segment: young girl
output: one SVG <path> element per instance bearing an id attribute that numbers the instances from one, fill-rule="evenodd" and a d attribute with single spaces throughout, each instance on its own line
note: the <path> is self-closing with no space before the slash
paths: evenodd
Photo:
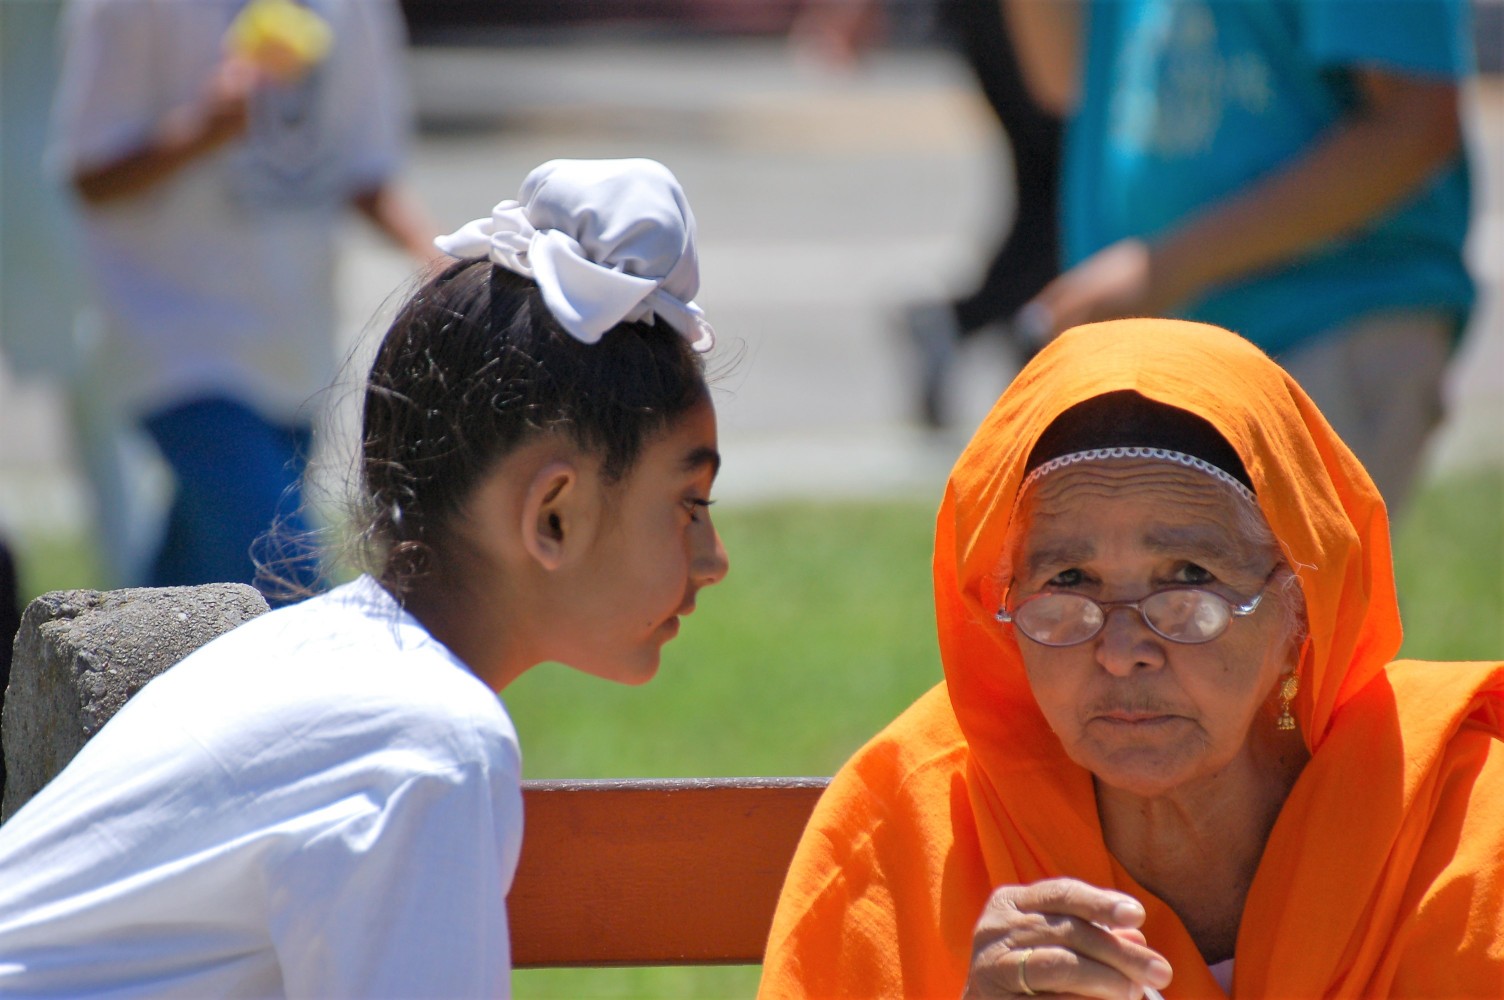
<path id="1" fill-rule="evenodd" d="M 714 339 L 693 299 L 698 283 L 693 216 L 673 175 L 653 161 L 551 161 L 529 175 L 519 196 L 437 244 L 458 260 L 423 286 L 401 311 L 382 344 L 366 388 L 361 469 L 369 539 L 377 554 L 372 574 L 307 602 L 267 614 L 198 651 L 141 691 L 46 789 L 0 829 L 0 993 L 9 996 L 489 997 L 507 994 L 510 967 L 505 903 L 522 832 L 518 741 L 495 692 L 544 659 L 628 684 L 648 680 L 701 588 L 722 579 L 728 564 L 706 508 L 720 457 L 700 355 Z"/>

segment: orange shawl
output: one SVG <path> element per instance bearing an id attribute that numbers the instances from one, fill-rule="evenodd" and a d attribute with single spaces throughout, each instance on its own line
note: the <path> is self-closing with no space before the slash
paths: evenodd
<path id="1" fill-rule="evenodd" d="M 1145 903 L 1147 940 L 1175 967 L 1167 998 L 1223 995 L 1174 912 L 1133 882 L 1104 847 L 1090 775 L 1069 760 L 1032 699 L 1015 641 L 992 620 L 1000 598 L 996 573 L 1024 463 L 1041 433 L 1064 409 L 1099 394 L 1124 388 L 1200 415 L 1212 423 L 1241 456 L 1267 519 L 1304 586 L 1310 621 L 1294 712 L 1312 756 L 1272 831 L 1245 906 L 1236 951 L 1236 997 L 1504 996 L 1504 664 L 1389 663 L 1401 641 L 1385 510 L 1367 474 L 1297 385 L 1254 346 L 1217 328 L 1175 321 L 1132 320 L 1079 328 L 1058 339 L 1016 378 L 957 462 L 939 512 L 933 565 L 944 679 L 843 767 L 816 809 L 787 878 L 767 948 L 760 997 L 958 997 L 964 985 L 973 925 L 992 887 L 1066 875 L 1131 894 Z"/>

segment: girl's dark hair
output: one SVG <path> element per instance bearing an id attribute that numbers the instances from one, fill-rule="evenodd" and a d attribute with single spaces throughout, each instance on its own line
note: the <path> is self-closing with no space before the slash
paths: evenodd
<path id="1" fill-rule="evenodd" d="M 454 516 L 493 463 L 536 434 L 556 431 L 601 460 L 601 471 L 609 485 L 629 473 L 646 442 L 708 396 L 703 363 L 684 338 L 664 322 L 620 323 L 595 344 L 584 344 L 566 333 L 551 315 L 534 283 L 481 257 L 457 261 L 425 284 L 401 309 L 380 346 L 365 386 L 360 464 L 363 532 L 378 578 L 401 594 L 416 577 L 426 574 Z"/>

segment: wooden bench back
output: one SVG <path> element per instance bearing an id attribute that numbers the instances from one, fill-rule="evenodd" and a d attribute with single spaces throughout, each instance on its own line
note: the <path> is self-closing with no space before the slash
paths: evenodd
<path id="1" fill-rule="evenodd" d="M 513 962 L 516 967 L 600 965 L 759 964 L 777 898 L 796 845 L 826 778 L 740 778 L 730 779 L 551 781 L 524 781 L 525 835 L 519 866 L 508 900 Z"/>

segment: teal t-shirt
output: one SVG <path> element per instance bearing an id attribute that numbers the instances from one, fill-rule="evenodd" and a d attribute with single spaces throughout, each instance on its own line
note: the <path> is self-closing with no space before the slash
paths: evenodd
<path id="1" fill-rule="evenodd" d="M 1349 69 L 1360 65 L 1438 79 L 1460 79 L 1471 71 L 1465 0 L 1088 0 L 1082 104 L 1070 127 L 1062 195 L 1067 265 L 1129 235 L 1152 238 L 1200 208 L 1235 193 L 1291 160 L 1320 134 L 1356 109 L 1360 98 Z M 1407 308 L 1439 309 L 1455 315 L 1459 332 L 1475 294 L 1461 255 L 1470 212 L 1467 164 L 1461 155 L 1411 198 L 1353 234 L 1270 269 L 1212 289 L 1179 314 L 1236 330 L 1274 354 L 1373 311 Z"/>

